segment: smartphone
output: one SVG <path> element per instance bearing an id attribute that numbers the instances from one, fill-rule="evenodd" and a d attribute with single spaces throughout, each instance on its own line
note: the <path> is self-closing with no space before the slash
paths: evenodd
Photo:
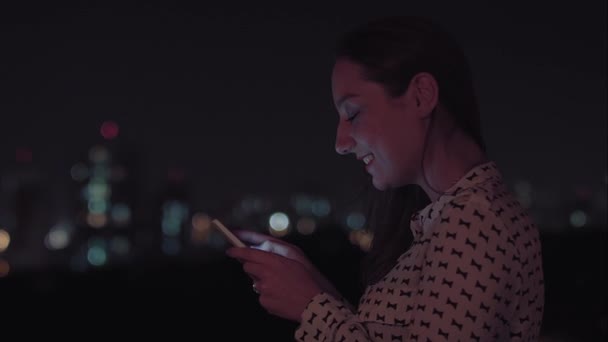
<path id="1" fill-rule="evenodd" d="M 248 246 L 244 243 L 225 226 L 218 220 L 214 219 L 211 223 L 231 244 L 237 247 L 246 247 Z"/>

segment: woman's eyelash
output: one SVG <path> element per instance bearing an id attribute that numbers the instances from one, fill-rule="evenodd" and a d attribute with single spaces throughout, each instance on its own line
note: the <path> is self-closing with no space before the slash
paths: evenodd
<path id="1" fill-rule="evenodd" d="M 356 112 L 349 116 L 346 120 L 350 122 L 354 120 L 358 115 L 360 111 L 356 111 Z"/>

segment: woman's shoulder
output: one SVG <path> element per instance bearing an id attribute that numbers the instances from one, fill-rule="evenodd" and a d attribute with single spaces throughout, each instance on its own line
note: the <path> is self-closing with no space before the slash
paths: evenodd
<path id="1" fill-rule="evenodd" d="M 500 178 L 491 178 L 460 191 L 447 199 L 440 210 L 444 223 L 447 217 L 453 217 L 454 223 L 463 225 L 470 224 L 474 226 L 488 226 L 492 229 L 501 230 L 507 230 L 512 234 L 517 234 L 518 231 L 524 231 L 528 232 L 535 225 L 527 210 L 510 190 L 505 182 Z"/>
<path id="2" fill-rule="evenodd" d="M 495 162 L 491 161 L 484 164 L 479 165 L 471 170 L 465 175 L 450 189 L 445 194 L 447 198 L 444 201 L 448 208 L 456 209 L 473 208 L 479 210 L 494 212 L 502 207 L 522 207 L 518 200 L 511 191 L 505 181 Z"/>
<path id="3" fill-rule="evenodd" d="M 429 231 L 430 225 L 452 226 L 448 229 L 457 229 L 461 226 L 476 229 L 507 229 L 513 232 L 523 229 L 527 230 L 533 225 L 527 211 L 510 190 L 494 161 L 479 165 L 472 169 L 466 174 L 453 186 L 435 201 L 413 216 L 414 221 L 425 231 Z"/>

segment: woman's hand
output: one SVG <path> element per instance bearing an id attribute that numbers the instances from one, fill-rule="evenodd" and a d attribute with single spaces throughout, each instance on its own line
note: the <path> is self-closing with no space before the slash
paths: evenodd
<path id="1" fill-rule="evenodd" d="M 278 254 L 298 262 L 302 264 L 311 272 L 323 291 L 337 298 L 341 298 L 340 294 L 326 277 L 313 265 L 300 248 L 275 237 L 247 230 L 236 230 L 235 233 L 240 239 L 248 243 L 253 244 L 252 248 L 254 248 Z"/>
<path id="2" fill-rule="evenodd" d="M 298 247 L 271 236 L 249 231 L 235 231 L 236 235 L 244 241 L 255 245 L 249 248 L 231 248 L 227 251 L 227 255 L 240 260 L 243 264 L 243 268 L 252 278 L 260 297 L 260 303 L 269 313 L 299 322 L 302 313 L 312 298 L 321 292 L 326 292 L 339 298 L 339 294 L 330 282 L 319 272 Z"/>
<path id="3" fill-rule="evenodd" d="M 312 298 L 322 291 L 309 270 L 299 262 L 274 253 L 251 248 L 233 247 L 226 252 L 229 256 L 240 260 L 243 264 L 244 271 L 250 275 L 254 281 L 254 285 L 259 295 L 259 303 L 271 314 L 299 322 L 302 313 Z"/>

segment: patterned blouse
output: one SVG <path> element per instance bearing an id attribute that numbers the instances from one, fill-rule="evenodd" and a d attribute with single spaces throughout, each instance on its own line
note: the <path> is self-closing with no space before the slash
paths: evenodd
<path id="1" fill-rule="evenodd" d="M 538 229 L 508 190 L 494 162 L 488 162 L 472 169 L 443 195 L 413 216 L 411 222 L 414 240 L 410 248 L 398 258 L 397 263 L 380 281 L 367 287 L 356 309 L 342 299 L 321 293 L 313 298 L 303 313 L 301 323 L 294 333 L 297 341 L 439 341 L 538 340 L 544 305 L 544 285 L 540 243 Z"/>

